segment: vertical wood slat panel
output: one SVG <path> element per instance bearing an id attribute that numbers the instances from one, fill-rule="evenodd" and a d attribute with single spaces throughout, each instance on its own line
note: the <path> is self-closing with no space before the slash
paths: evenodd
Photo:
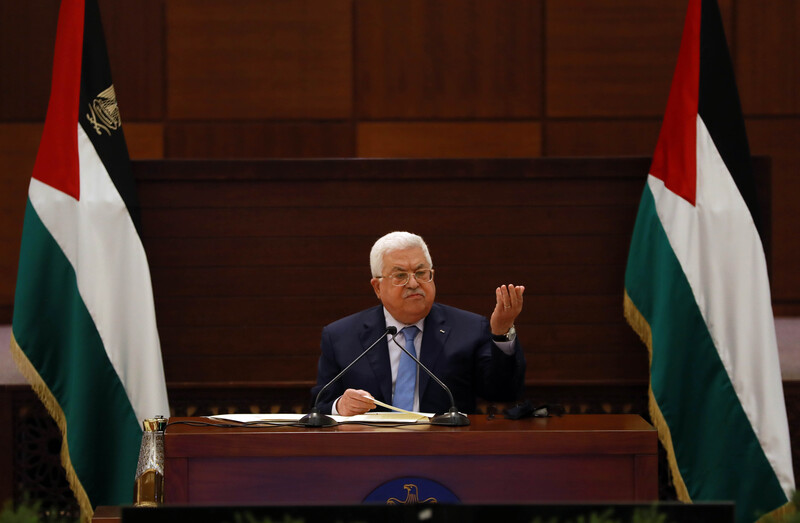
<path id="1" fill-rule="evenodd" d="M 221 119 L 297 118 L 322 119 L 350 118 L 352 104 L 352 5 L 350 0 L 299 0 L 290 2 L 253 0 L 243 0 L 234 4 L 212 0 L 173 0 L 167 3 L 167 71 L 169 82 L 167 89 L 168 116 L 172 119 Z"/>
<path id="2" fill-rule="evenodd" d="M 438 2 L 421 0 L 309 2 L 246 1 L 236 6 L 217 0 L 149 0 L 133 3 L 100 0 L 100 7 L 129 148 L 133 157 L 339 157 L 360 154 L 367 156 L 451 156 L 467 149 L 469 156 L 522 156 L 533 144 L 496 144 L 473 133 L 459 131 L 408 135 L 403 125 L 424 124 L 426 129 L 464 129 L 476 122 L 500 127 L 531 122 L 541 126 L 539 154 L 546 156 L 651 154 L 655 143 L 648 145 L 663 111 L 687 2 L 650 1 L 599 3 L 588 0 L 553 0 Z M 773 154 L 775 205 L 774 296 L 793 311 L 800 302 L 800 282 L 793 269 L 798 257 L 792 235 L 797 220 L 791 202 L 796 199 L 794 135 L 800 112 L 800 95 L 796 88 L 800 6 L 792 1 L 719 0 L 746 114 L 754 115 L 747 126 L 757 125 L 753 154 Z M 41 123 L 47 107 L 58 1 L 33 0 L 24 3 L 4 2 L 0 7 L 0 123 Z M 186 61 L 171 64 L 201 77 L 197 82 L 187 76 L 175 97 L 186 91 L 203 90 L 203 102 L 176 121 L 166 113 L 167 93 L 176 80 L 167 73 L 167 36 L 193 22 L 200 29 L 190 38 L 220 42 L 220 50 L 195 57 L 186 50 Z M 331 93 L 340 87 L 311 84 L 313 64 L 322 63 L 322 73 L 350 77 L 347 93 L 337 91 L 337 103 L 348 107 L 344 120 L 318 121 L 332 107 L 297 109 L 321 92 Z M 412 122 L 372 121 L 371 109 L 352 121 L 355 103 L 389 113 L 421 116 Z M 204 77 L 218 82 L 215 72 L 227 73 L 228 83 L 247 82 L 233 87 L 247 91 L 239 99 L 202 81 Z M 270 86 L 282 92 L 275 101 L 261 101 Z M 267 110 L 268 104 L 284 105 L 287 119 Z M 545 84 L 553 111 L 541 114 Z M 263 21 L 266 14 L 289 9 L 275 17 L 277 29 Z M 13 289 L 16 271 L 10 269 L 2 288 Z M 365 129 L 363 147 L 357 150 L 355 129 Z M 276 67 L 258 69 L 265 56 L 275 58 Z M 276 55 L 281 48 L 302 53 L 293 66 L 296 57 Z M 17 252 L 6 253 L 6 265 L 16 265 Z M 329 36 L 335 49 L 325 49 L 318 41 Z M 221 98 L 229 105 L 211 116 Z M 292 47 L 299 34 L 311 42 Z M 338 61 L 349 62 L 346 74 Z M 317 30 L 325 17 L 328 28 Z M 256 55 L 250 61 L 236 55 Z M 8 227 L 17 227 L 12 215 Z"/>
<path id="3" fill-rule="evenodd" d="M 157 285 L 154 289 L 159 326 L 166 333 L 162 345 L 168 382 L 217 382 L 235 378 L 244 382 L 307 382 L 314 379 L 318 334 L 324 324 L 376 303 L 366 274 L 367 254 L 373 241 L 383 233 L 412 226 L 429 241 L 436 265 L 444 271 L 438 282 L 441 302 L 489 314 L 496 277 L 522 277 L 540 272 L 569 281 L 530 287 L 520 329 L 529 328 L 530 379 L 555 383 L 598 380 L 633 382 L 646 380 L 646 356 L 633 333 L 620 338 L 622 275 L 629 237 L 648 159 L 608 160 L 339 160 L 219 162 L 134 162 L 141 192 L 144 242 Z M 558 325 L 588 332 L 613 333 L 608 342 L 552 333 L 540 347 L 532 333 Z M 288 343 L 264 334 L 289 328 L 304 332 Z M 418 198 L 396 198 L 388 208 L 386 194 L 418 194 Z M 186 270 L 202 281 L 167 275 Z M 510 196 L 499 206 L 491 191 Z M 549 200 L 544 194 L 559 193 L 561 200 Z M 406 215 L 425 217 L 429 220 L 405 220 Z M 204 333 L 218 342 L 203 342 Z M 498 225 L 499 231 L 487 226 L 487 220 Z M 337 278 L 352 277 L 342 286 Z M 570 286 L 573 278 L 585 286 Z"/>
<path id="4" fill-rule="evenodd" d="M 0 124 L 0 188 L 0 323 L 10 323 L 19 255 L 19 249 L 28 189 L 43 126 L 39 124 Z"/>
<path id="5" fill-rule="evenodd" d="M 367 122 L 358 124 L 357 137 L 357 156 L 364 158 L 487 158 L 532 157 L 541 156 L 541 125 L 537 122 Z"/>
<path id="6" fill-rule="evenodd" d="M 164 75 L 165 49 L 164 36 L 165 32 L 164 7 L 164 0 L 138 0 L 134 2 L 119 2 L 115 0 L 99 0 L 99 5 L 113 80 L 123 122 L 146 120 L 161 120 L 165 113 Z"/>
<path id="7" fill-rule="evenodd" d="M 661 116 L 665 107 L 674 68 L 676 63 L 687 2 L 664 2 L 660 0 L 625 0 L 612 5 L 586 0 L 561 0 L 547 3 L 546 87 L 547 117 L 580 117 Z"/>
<path id="8" fill-rule="evenodd" d="M 164 158 L 164 129 L 162 124 L 158 123 L 125 123 L 123 128 L 130 158 L 133 159 L 159 159 Z"/>
<path id="9" fill-rule="evenodd" d="M 169 123 L 166 133 L 166 156 L 172 158 L 295 158 L 314 157 L 318 158 L 351 157 L 355 155 L 354 134 L 353 126 L 349 122 L 312 122 L 299 121 L 282 123 L 262 122 Z"/>
<path id="10" fill-rule="evenodd" d="M 34 0 L 27 2 L 1 2 L 0 7 L 0 69 L 3 73 L 0 77 L 0 121 L 44 121 L 50 90 L 59 2 Z M 164 30 L 161 0 L 149 0 L 137 2 L 114 2 L 110 0 L 101 0 L 99 4 L 115 88 L 124 121 L 161 118 L 163 114 L 163 38 Z"/>
<path id="11" fill-rule="evenodd" d="M 547 148 L 545 156 L 561 157 L 651 155 L 657 142 L 661 124 L 660 119 L 621 120 L 572 120 L 556 121 L 547 123 L 545 143 Z"/>
<path id="12" fill-rule="evenodd" d="M 43 120 L 46 113 L 50 84 L 58 11 L 58 3 L 47 0 L 33 0 L 25 2 L 0 1 L 0 85 L 0 121 L 5 122 Z"/>
<path id="13" fill-rule="evenodd" d="M 356 84 L 357 114 L 360 119 L 534 118 L 540 115 L 542 87 L 540 80 L 541 65 L 542 3 L 538 0 L 499 2 L 487 0 L 413 0 L 376 2 L 369 0 L 356 2 Z"/>
<path id="14" fill-rule="evenodd" d="M 793 0 L 777 0 L 766 2 L 755 0 L 738 0 L 737 4 L 736 29 L 737 41 L 735 67 L 744 114 L 779 115 L 800 114 L 800 93 L 797 87 L 800 83 L 800 3 Z"/>
<path id="15" fill-rule="evenodd" d="M 776 308 L 775 315 L 798 315 L 800 300 L 800 273 L 796 270 L 800 258 L 800 244 L 797 240 L 797 232 L 800 227 L 800 215 L 797 210 L 797 202 L 800 191 L 800 178 L 797 174 L 800 170 L 800 119 L 753 119 L 746 121 L 751 147 L 751 153 L 755 154 L 770 155 L 772 160 L 772 181 L 771 204 L 772 229 L 771 248 L 768 252 L 770 262 L 772 295 Z"/>

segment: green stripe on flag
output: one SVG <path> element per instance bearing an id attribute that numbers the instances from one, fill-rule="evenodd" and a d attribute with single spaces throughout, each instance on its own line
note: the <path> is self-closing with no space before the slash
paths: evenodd
<path id="1" fill-rule="evenodd" d="M 748 520 L 786 502 L 785 495 L 744 412 L 715 346 L 681 266 L 672 249 L 656 211 L 655 202 L 650 187 L 646 185 L 641 201 L 632 238 L 625 279 L 626 292 L 637 309 L 649 325 L 652 337 L 651 356 L 651 388 L 654 398 L 669 429 L 675 460 L 691 499 L 720 500 L 736 498 L 738 520 Z"/>
<path id="2" fill-rule="evenodd" d="M 71 464 L 83 488 L 95 499 L 102 499 L 111 504 L 126 504 L 132 502 L 134 481 L 142 432 L 124 388 L 110 362 L 94 323 L 79 294 L 74 270 L 62 251 L 42 222 L 29 200 L 26 208 L 15 299 L 13 334 L 16 342 L 60 407 L 66 422 L 66 440 Z"/>

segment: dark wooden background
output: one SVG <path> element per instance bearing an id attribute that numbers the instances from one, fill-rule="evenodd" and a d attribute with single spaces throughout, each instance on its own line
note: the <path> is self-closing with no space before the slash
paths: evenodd
<path id="1" fill-rule="evenodd" d="M 375 240 L 390 230 L 411 230 L 421 234 L 429 245 L 436 270 L 437 301 L 489 316 L 494 306 L 494 288 L 501 283 L 526 284 L 525 307 L 516 324 L 528 356 L 527 381 L 533 384 L 644 384 L 647 380 L 647 352 L 622 318 L 622 289 L 628 246 L 649 160 L 645 158 L 622 159 L 393 160 L 152 161 L 134 163 L 142 202 L 143 240 L 149 259 L 168 384 L 238 383 L 243 386 L 305 384 L 315 381 L 321 328 L 334 320 L 378 303 L 370 285 L 369 251 Z"/>
<path id="2" fill-rule="evenodd" d="M 322 325 L 346 312 L 372 305 L 366 254 L 373 240 L 395 225 L 424 234 L 432 249 L 441 301 L 488 314 L 492 267 L 503 265 L 502 277 L 529 285 L 520 333 L 529 350 L 528 396 L 542 403 L 561 403 L 573 412 L 646 412 L 646 364 L 641 347 L 621 321 L 621 277 L 635 208 L 659 129 L 678 52 L 687 0 L 141 0 L 135 2 L 99 0 L 116 91 L 143 204 L 145 243 L 150 258 L 173 414 L 304 409 Z M 800 243 L 796 239 L 800 190 L 800 4 L 794 0 L 720 0 L 753 154 L 771 156 L 771 282 L 776 316 L 800 316 Z M 0 1 L 0 324 L 10 323 L 26 193 L 47 108 L 58 0 Z M 47 500 L 67 490 L 57 471 L 57 433 L 26 389 L 0 384 L 0 415 L 12 432 L 1 430 L 0 468 L 14 471 L 13 478 L 0 477 L 0 494 L 31 489 Z M 575 170 L 559 170 L 560 157 L 591 162 L 598 157 L 631 157 L 616 175 L 574 180 Z M 477 158 L 490 163 L 419 163 L 378 174 L 369 167 L 373 158 Z M 800 387 L 784 383 L 794 442 L 800 425 Z M 426 212 L 393 223 L 380 208 L 382 202 L 390 213 L 413 203 Z M 530 241 L 520 248 L 496 231 L 523 225 Z M 302 165 L 250 163 L 262 158 L 308 160 Z M 465 233 L 485 249 L 465 251 Z M 320 158 L 361 159 L 357 162 L 319 164 Z M 159 160 L 194 160 L 167 168 Z M 221 185 L 220 171 L 239 173 Z M 237 167 L 205 162 L 210 159 L 233 162 Z M 331 237 L 349 229 L 346 239 Z"/>
<path id="3" fill-rule="evenodd" d="M 143 0 L 132 2 L 101 0 L 100 4 L 118 100 L 133 158 L 508 157 L 584 157 L 652 154 L 677 57 L 687 0 L 191 0 Z M 800 315 L 800 244 L 794 236 L 800 222 L 795 203 L 800 195 L 800 5 L 794 0 L 720 0 L 753 153 L 773 157 L 773 296 L 777 315 Z M 25 195 L 47 106 L 58 5 L 57 0 L 0 1 L 0 315 L 0 322 L 10 321 Z"/>

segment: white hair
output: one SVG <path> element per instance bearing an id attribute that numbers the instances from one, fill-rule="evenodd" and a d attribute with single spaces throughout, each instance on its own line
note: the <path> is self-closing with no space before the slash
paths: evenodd
<path id="1" fill-rule="evenodd" d="M 377 240 L 372 247 L 370 254 L 370 267 L 373 277 L 382 276 L 383 270 L 383 263 L 385 254 L 392 251 L 401 250 L 411 248 L 421 248 L 428 264 L 432 267 L 432 260 L 427 246 L 423 239 L 418 235 L 403 231 L 396 231 L 387 234 Z"/>

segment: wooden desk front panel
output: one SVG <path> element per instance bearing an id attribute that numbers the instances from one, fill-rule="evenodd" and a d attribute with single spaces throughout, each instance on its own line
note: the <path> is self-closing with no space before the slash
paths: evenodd
<path id="1" fill-rule="evenodd" d="M 637 416 L 583 416 L 517 421 L 487 420 L 485 416 L 474 416 L 472 426 L 463 428 L 420 427 L 393 429 L 345 426 L 317 431 L 306 429 L 226 429 L 171 425 L 166 434 L 166 503 L 215 504 L 358 504 L 381 483 L 403 476 L 416 476 L 438 481 L 450 489 L 465 503 L 510 503 L 564 501 L 624 501 L 657 499 L 657 447 L 655 430 Z"/>
<path id="2" fill-rule="evenodd" d="M 360 504 L 373 489 L 388 481 L 404 476 L 421 477 L 441 483 L 455 493 L 463 502 L 477 504 L 568 501 L 628 501 L 638 499 L 635 482 L 636 458 L 631 456 L 574 456 L 552 457 L 530 456 L 401 456 L 376 457 L 212 459 L 193 460 L 186 471 L 191 478 L 185 499 L 168 501 L 192 504 Z"/>

